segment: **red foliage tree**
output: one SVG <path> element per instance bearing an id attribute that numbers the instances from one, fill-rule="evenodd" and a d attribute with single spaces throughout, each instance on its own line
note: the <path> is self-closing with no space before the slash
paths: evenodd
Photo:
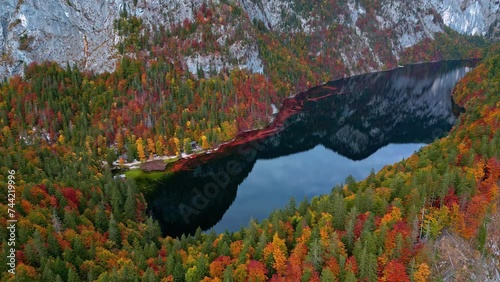
<path id="1" fill-rule="evenodd" d="M 267 270 L 266 266 L 262 263 L 258 261 L 252 260 L 250 260 L 247 265 L 248 273 L 248 277 L 247 277 L 249 281 L 265 281 L 266 279 Z"/>
<path id="2" fill-rule="evenodd" d="M 209 267 L 210 276 L 214 278 L 218 277 L 222 277 L 223 272 L 227 265 L 231 264 L 231 258 L 227 256 L 221 256 L 212 261 L 212 262 Z"/>
<path id="3" fill-rule="evenodd" d="M 390 282 L 408 282 L 410 281 L 409 277 L 406 272 L 405 266 L 403 264 L 396 260 L 391 260 L 386 266 L 383 271 L 383 276 L 381 280 L 383 281 Z"/>

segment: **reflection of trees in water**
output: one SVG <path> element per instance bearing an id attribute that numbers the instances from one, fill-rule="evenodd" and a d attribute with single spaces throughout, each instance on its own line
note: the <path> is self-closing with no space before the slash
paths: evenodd
<path id="1" fill-rule="evenodd" d="M 147 196 L 150 211 L 159 222 L 165 235 L 179 236 L 183 233 L 194 233 L 198 227 L 204 230 L 209 229 L 219 221 L 236 197 L 237 188 L 249 174 L 257 159 L 271 159 L 308 150 L 320 144 L 344 156 L 354 160 L 364 159 L 389 143 L 428 143 L 441 136 L 450 129 L 455 119 L 452 109 L 451 91 L 456 82 L 466 73 L 466 63 L 460 62 L 417 65 L 392 71 L 368 74 L 331 82 L 326 85 L 317 87 L 299 95 L 297 99 L 302 99 L 302 110 L 286 119 L 277 133 L 249 143 L 237 146 L 229 146 L 219 153 L 215 152 L 207 162 L 200 163 L 195 170 L 182 171 L 159 182 L 152 193 Z"/>

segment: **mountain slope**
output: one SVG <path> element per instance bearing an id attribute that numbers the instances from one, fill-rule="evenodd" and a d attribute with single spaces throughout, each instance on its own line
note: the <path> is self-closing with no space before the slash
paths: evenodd
<path id="1" fill-rule="evenodd" d="M 209 64 L 218 69 L 240 67 L 255 72 L 262 72 L 265 68 L 262 63 L 263 57 L 256 45 L 259 25 L 254 23 L 263 23 L 262 27 L 277 35 L 302 34 L 311 40 L 307 45 L 309 56 L 333 56 L 347 67 L 347 73 L 358 73 L 382 68 L 387 63 L 394 66 L 403 50 L 427 38 L 433 39 L 436 33 L 443 33 L 446 25 L 461 33 L 485 35 L 498 21 L 499 2 L 494 0 L 463 1 L 460 6 L 453 1 L 422 0 L 418 1 L 381 1 L 374 5 L 369 1 L 340 0 L 330 1 L 272 0 L 241 0 L 237 2 L 192 0 L 158 1 L 117 0 L 109 1 L 102 0 L 82 1 L 51 0 L 42 2 L 34 0 L 28 1 L 7 0 L 0 3 L 0 48 L 2 55 L 0 63 L 0 77 L 23 73 L 22 65 L 49 60 L 63 64 L 67 62 L 75 63 L 82 69 L 99 72 L 113 70 L 120 55 L 116 47 L 122 39 L 114 27 L 114 23 L 125 9 L 129 16 L 139 17 L 149 29 L 161 26 L 171 29 L 173 25 L 196 21 L 200 10 L 204 6 L 209 8 L 217 18 L 210 22 L 210 28 L 220 45 L 227 44 L 232 51 L 226 54 L 214 52 L 198 52 L 192 56 L 182 56 L 181 61 L 194 73 L 197 64 L 208 68 Z M 375 63 L 366 68 L 357 67 L 356 62 L 368 58 Z M 236 31 L 240 33 L 236 42 L 226 42 L 226 34 Z M 344 36 L 323 46 L 319 43 L 325 38 L 337 37 L 341 31 Z M 226 12 L 239 15 L 229 20 L 222 15 Z M 200 38 L 207 34 L 207 30 L 196 31 L 196 37 Z M 202 15 L 202 21 L 207 19 L 206 15 Z M 386 42 L 377 42 L 378 37 Z M 332 55 L 331 48 L 337 50 Z"/>
<path id="2" fill-rule="evenodd" d="M 17 231 L 15 240 L 16 276 L 7 272 L 10 267 L 7 260 L 11 248 L 4 239 L 1 245 L 0 269 L 2 281 L 238 281 L 379 281 L 477 280 L 492 281 L 498 280 L 498 211 L 500 168 L 500 88 L 500 57 L 498 46 L 484 62 L 466 75 L 454 89 L 454 99 L 466 109 L 448 136 L 435 141 L 406 160 L 390 165 L 358 182 L 347 177 L 345 187 L 338 187 L 329 194 L 296 204 L 293 199 L 285 209 L 276 211 L 260 223 L 253 222 L 240 232 L 219 234 L 211 233 L 178 238 L 161 238 L 158 225 L 147 215 L 144 198 L 131 181 L 115 180 L 101 162 L 106 146 L 106 130 L 111 128 L 102 108 L 114 108 L 112 101 L 97 91 L 104 91 L 111 96 L 119 93 L 103 82 L 121 81 L 112 75 L 90 76 L 71 69 L 65 70 L 51 64 L 29 67 L 25 80 L 18 77 L 0 85 L 0 113 L 1 117 L 0 162 L 1 178 L 15 183 L 16 203 L 7 202 L 7 189 L 2 190 L 0 208 L 6 215 L 8 208 L 15 209 Z M 28 136 L 17 136 L 34 120 L 41 120 Z M 0 225 L 0 238 L 11 236 L 5 220 Z M 52 142 L 53 134 L 40 129 L 57 131 L 62 127 L 65 133 Z M 28 113 L 39 111 L 41 116 L 35 118 Z M 454 240 L 467 245 L 456 248 Z M 67 115 L 80 107 L 73 117 Z M 44 103 L 52 107 L 42 110 Z M 15 181 L 6 177 L 15 174 Z"/>

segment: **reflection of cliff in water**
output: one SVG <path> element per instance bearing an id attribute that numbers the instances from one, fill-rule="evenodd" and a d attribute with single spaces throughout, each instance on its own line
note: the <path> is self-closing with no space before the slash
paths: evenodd
<path id="1" fill-rule="evenodd" d="M 177 173 L 158 182 L 154 192 L 147 196 L 149 208 L 160 224 L 165 235 L 177 236 L 183 233 L 193 233 L 199 227 L 204 230 L 209 229 L 220 220 L 235 198 L 238 185 L 247 177 L 257 159 L 265 159 L 274 158 L 308 150 L 320 144 L 344 156 L 354 160 L 364 159 L 389 143 L 427 143 L 449 131 L 456 118 L 452 111 L 452 102 L 450 94 L 455 84 L 474 64 L 469 62 L 446 62 L 411 66 L 390 71 L 362 75 L 334 81 L 299 94 L 295 97 L 287 100 L 271 125 L 263 130 L 247 132 L 212 153 L 177 163 Z"/>

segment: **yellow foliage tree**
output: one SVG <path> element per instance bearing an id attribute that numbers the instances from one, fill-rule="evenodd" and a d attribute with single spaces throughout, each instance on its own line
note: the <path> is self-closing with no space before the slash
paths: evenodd
<path id="1" fill-rule="evenodd" d="M 309 226 L 306 226 L 306 227 L 302 229 L 302 235 L 298 238 L 296 239 L 297 243 L 303 243 L 305 244 L 309 239 L 311 235 L 311 230 Z"/>
<path id="2" fill-rule="evenodd" d="M 280 238 L 277 232 L 274 233 L 272 245 L 273 245 L 273 259 L 274 257 L 273 267 L 276 271 L 279 276 L 281 276 L 285 273 L 287 262 L 287 258 L 285 240 Z"/>
<path id="3" fill-rule="evenodd" d="M 208 143 L 207 138 L 204 134 L 202 137 L 202 149 L 205 150 L 209 149 L 210 148 L 210 144 Z"/>
<path id="4" fill-rule="evenodd" d="M 145 149 L 144 147 L 142 138 L 138 138 L 136 141 L 136 147 L 140 161 L 143 162 L 146 160 L 146 156 Z"/>
<path id="5" fill-rule="evenodd" d="M 381 224 L 386 224 L 396 222 L 402 219 L 401 215 L 402 217 L 401 211 L 398 207 L 394 206 L 389 213 L 385 214 L 381 221 Z"/>
<path id="6" fill-rule="evenodd" d="M 439 209 L 431 209 L 429 213 L 425 215 L 425 217 L 422 223 L 424 231 L 433 238 L 437 238 L 441 232 L 442 229 L 450 225 L 450 211 L 447 206 L 443 206 Z"/>
<path id="7" fill-rule="evenodd" d="M 173 138 L 175 146 L 176 154 L 178 157 L 180 154 L 181 148 L 181 144 L 180 140 L 176 137 Z"/>
<path id="8" fill-rule="evenodd" d="M 147 147 L 150 155 L 151 154 L 155 154 L 156 152 L 156 147 L 154 142 L 151 138 L 147 138 Z"/>
<path id="9" fill-rule="evenodd" d="M 123 137 L 121 133 L 119 131 L 116 135 L 115 140 L 117 147 L 119 153 L 121 153 L 123 152 L 124 144 Z"/>
<path id="10" fill-rule="evenodd" d="M 234 281 L 238 282 L 242 282 L 246 281 L 247 275 L 247 267 L 245 264 L 241 264 L 239 265 L 238 265 L 233 274 L 233 277 Z"/>
<path id="11" fill-rule="evenodd" d="M 416 271 L 413 276 L 414 276 L 414 281 L 417 282 L 423 282 L 428 281 L 428 278 L 430 274 L 430 270 L 428 265 L 425 263 L 421 263 Z"/>
<path id="12" fill-rule="evenodd" d="M 65 143 L 65 138 L 63 134 L 60 134 L 58 138 L 58 141 L 61 145 Z"/>

